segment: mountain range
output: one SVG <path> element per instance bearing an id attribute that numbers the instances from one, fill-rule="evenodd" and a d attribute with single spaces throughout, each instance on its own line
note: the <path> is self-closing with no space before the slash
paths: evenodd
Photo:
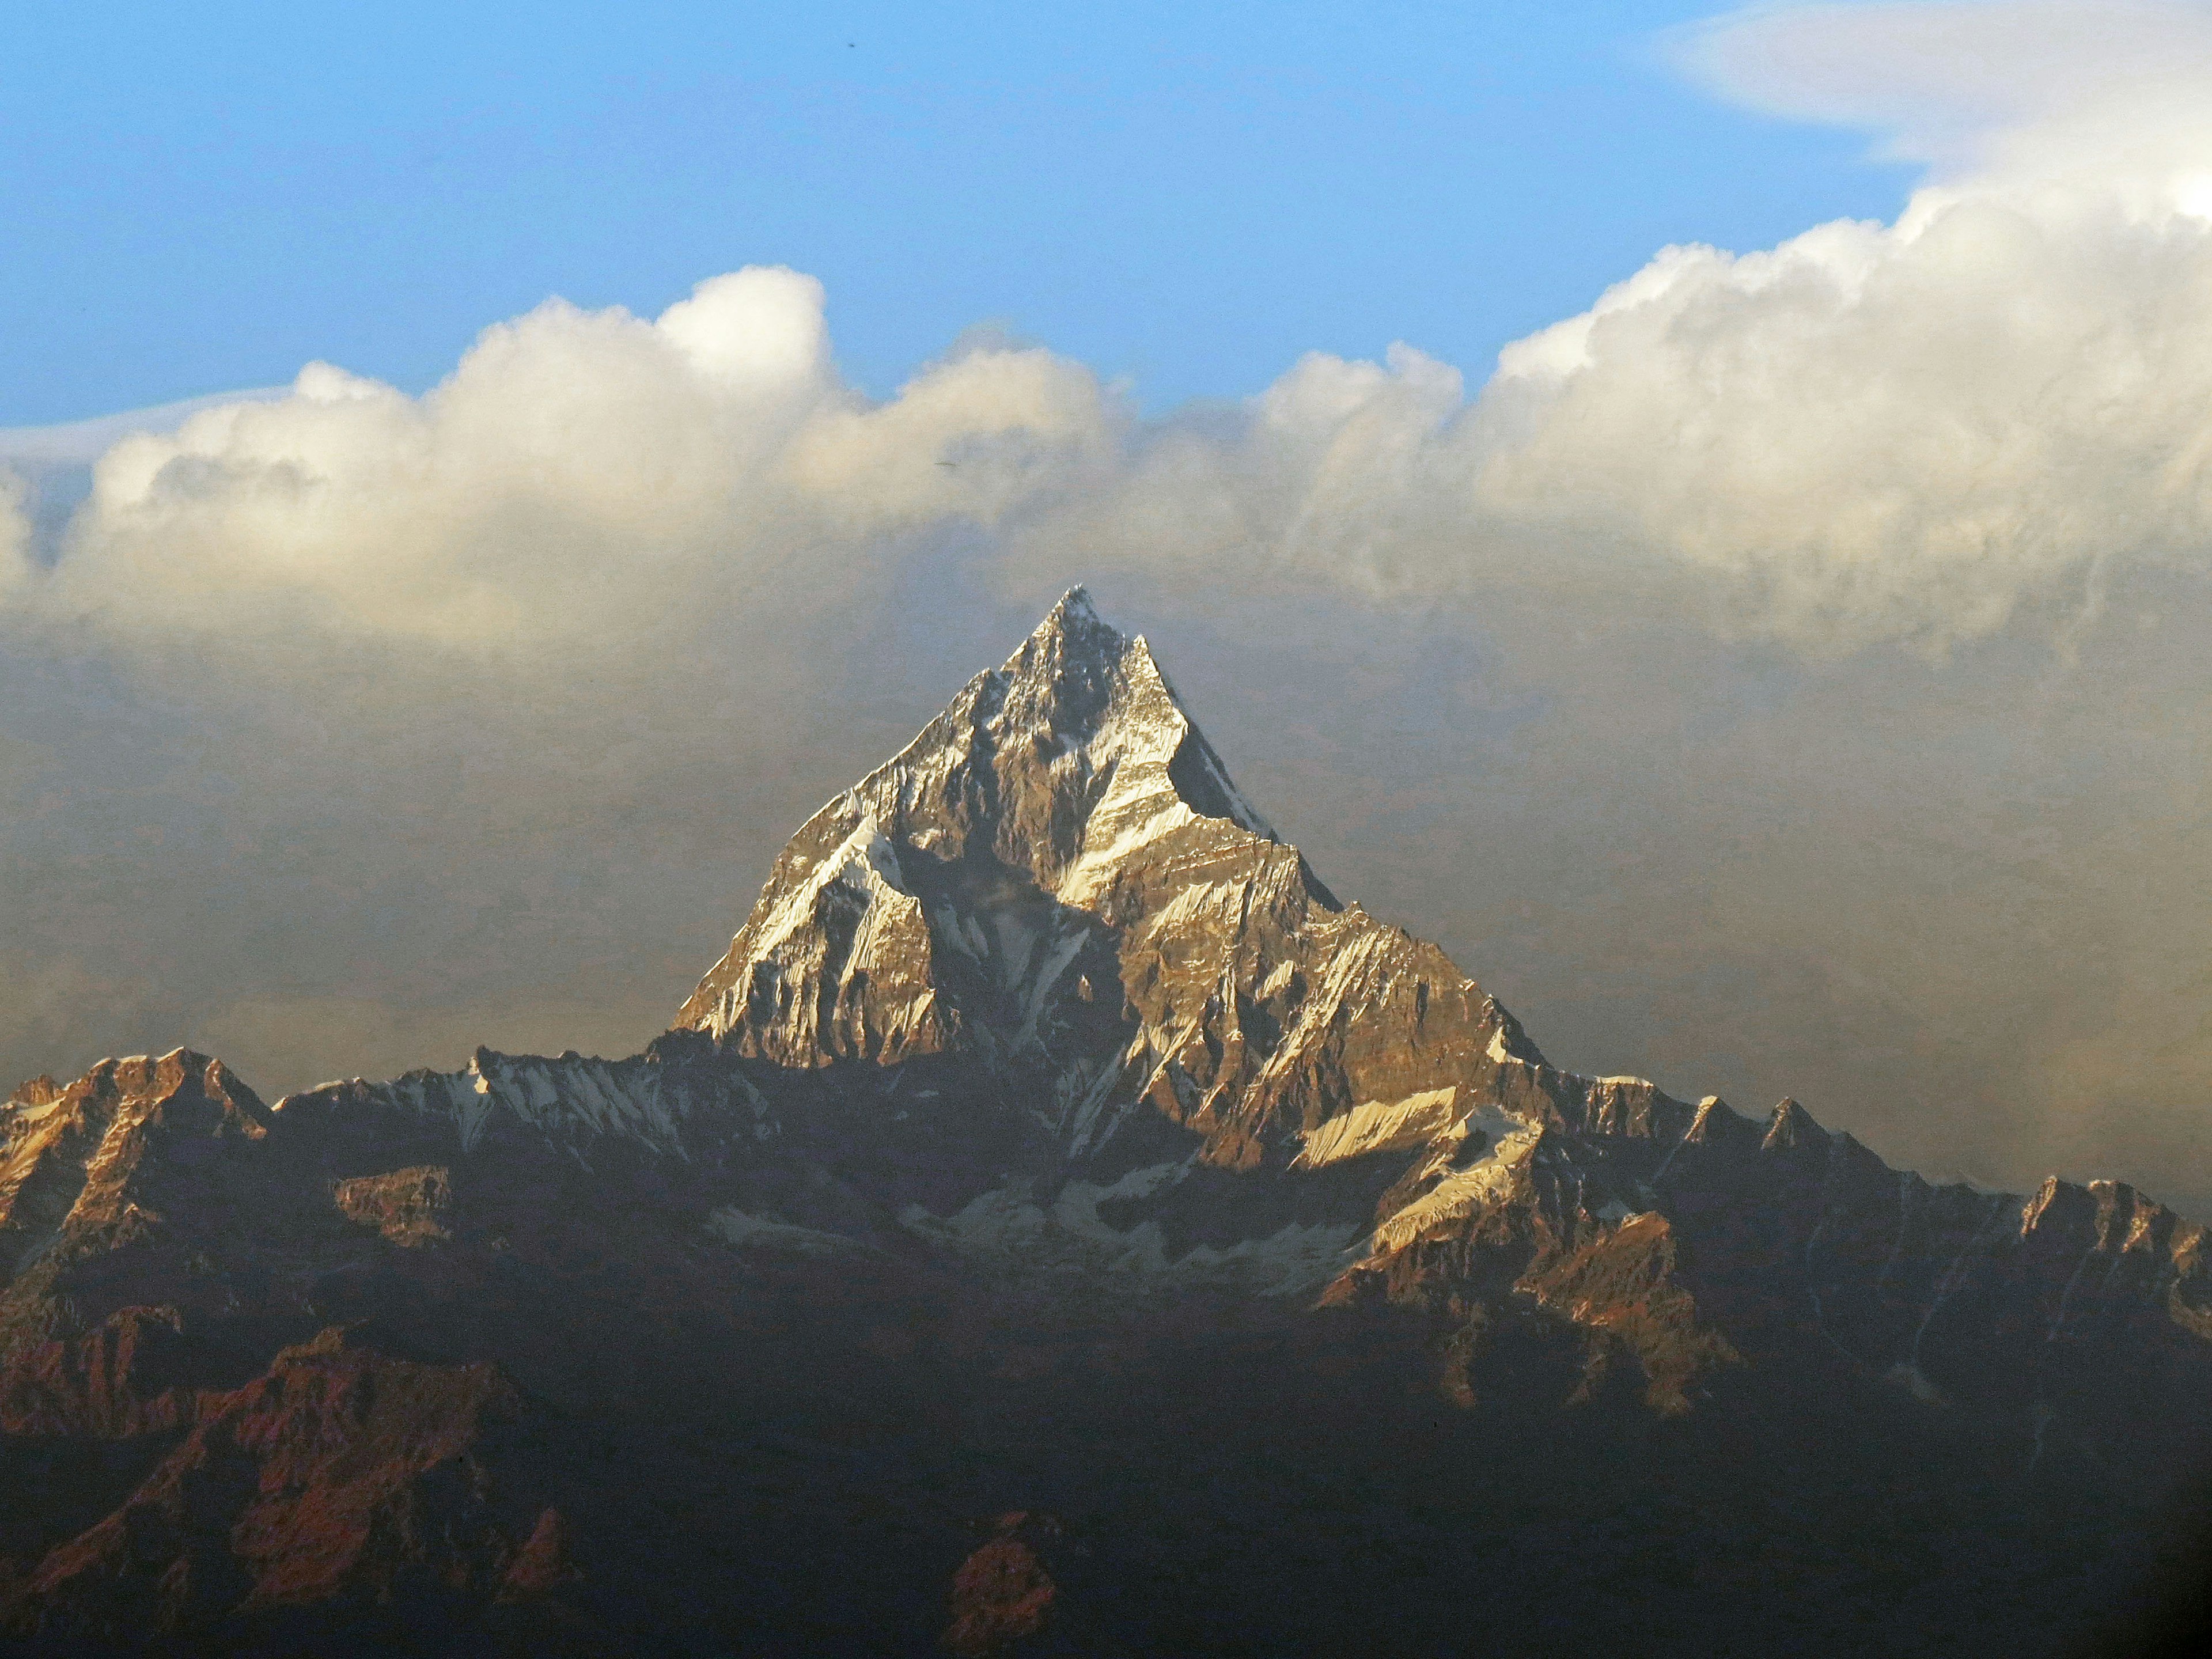
<path id="1" fill-rule="evenodd" d="M 2047 1181 L 2030 1194 L 1927 1182 L 1787 1100 L 1760 1114 L 1561 1068 L 1443 951 L 1339 899 L 1235 786 L 1145 642 L 1107 624 L 1079 588 L 892 758 L 822 807 L 782 850 L 753 909 L 665 1032 L 629 1059 L 476 1054 L 460 1070 L 328 1084 L 267 1104 L 219 1060 L 181 1048 L 18 1088 L 0 1124 L 0 1625 L 24 1652 L 1534 1654 L 1625 1643 L 1641 1654 L 2142 1652 L 2190 1597 L 2212 1421 L 2212 1268 L 2205 1232 L 2124 1183 Z"/>

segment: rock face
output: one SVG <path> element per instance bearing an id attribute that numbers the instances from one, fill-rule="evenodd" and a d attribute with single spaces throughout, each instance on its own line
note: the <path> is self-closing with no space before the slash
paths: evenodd
<path id="1" fill-rule="evenodd" d="M 1340 902 L 1233 786 L 1144 642 L 1106 624 L 1079 589 L 894 758 L 822 808 L 781 854 L 754 909 L 662 1037 L 624 1060 L 476 1054 L 460 1071 L 328 1085 L 266 1107 L 217 1062 L 182 1050 L 18 1090 L 0 1121 L 0 1471 L 15 1500 L 0 1525 L 0 1606 L 23 1643 L 71 1652 L 172 1638 L 259 1651 L 375 1648 L 401 1629 L 548 1651 L 908 1651 L 937 1634 L 953 1651 L 1453 1650 L 1472 1609 L 1508 1610 L 1562 1648 L 1634 1624 L 1654 1651 L 1760 1651 L 1848 1623 L 1856 1652 L 2039 1651 L 2094 1628 L 2146 1571 L 2157 1498 L 2212 1448 L 2212 1274 L 2203 1232 L 2124 1186 L 2050 1182 L 2032 1196 L 1928 1185 L 1785 1100 L 1764 1119 L 1550 1065 L 1512 1017 L 1437 949 Z M 1012 1513 L 979 1548 L 975 1516 Z"/>
<path id="2" fill-rule="evenodd" d="M 440 1223 L 451 1203 L 450 1174 L 445 1168 L 427 1166 L 396 1170 L 383 1176 L 357 1177 L 334 1183 L 332 1195 L 337 1208 L 349 1218 L 370 1226 L 393 1243 L 414 1247 L 451 1237 Z"/>
<path id="3" fill-rule="evenodd" d="M 981 1659 L 1019 1650 L 1043 1635 L 1049 1625 L 1059 1589 L 1039 1553 L 1058 1540 L 1060 1529 L 1053 1519 L 1018 1511 L 998 1518 L 990 1538 L 963 1563 L 954 1577 L 951 1602 L 952 1620 L 941 1638 L 941 1646 L 961 1659 Z"/>
<path id="4" fill-rule="evenodd" d="M 211 1613 L 246 1613 L 355 1593 L 386 1594 L 404 1568 L 428 1566 L 438 1577 L 499 1584 L 528 1554 L 505 1534 L 483 1482 L 459 1472 L 488 1422 L 515 1414 L 521 1402 L 491 1365 L 452 1369 L 417 1365 L 349 1347 L 335 1328 L 304 1346 L 280 1352 L 267 1374 L 240 1389 L 198 1401 L 187 1434 L 112 1515 L 46 1556 L 18 1593 L 33 1626 L 60 1626 L 76 1640 L 127 1639 L 139 1632 L 188 1630 Z"/>
<path id="5" fill-rule="evenodd" d="M 1106 624 L 1077 589 L 1000 669 L 981 674 L 898 756 L 823 808 L 784 851 L 745 925 L 677 1018 L 727 1052 L 803 1069 L 928 1055 L 947 1064 L 969 1093 L 1024 1103 L 1017 1172 L 947 1213 L 902 1203 L 908 1226 L 990 1256 L 1048 1249 L 1131 1277 L 1237 1279 L 1262 1291 L 1408 1299 L 1519 1290 L 1626 1346 L 1650 1373 L 1652 1404 L 1686 1410 L 1698 1377 L 1753 1346 L 1805 1340 L 1922 1395 L 2018 1394 L 2005 1408 L 2022 1423 L 2097 1416 L 2089 1389 L 2063 1380 L 2073 1340 L 2123 1323 L 2196 1365 L 2208 1297 L 2203 1234 L 2123 1189 L 2049 1186 L 2035 1199 L 1926 1188 L 1785 1100 L 1762 1127 L 1711 1098 L 1692 1108 L 1639 1079 L 1581 1079 L 1550 1066 L 1515 1019 L 1435 948 L 1339 902 L 1237 791 L 1145 645 Z M 2039 1336 L 2000 1356 L 1984 1346 L 1993 1328 Z"/>

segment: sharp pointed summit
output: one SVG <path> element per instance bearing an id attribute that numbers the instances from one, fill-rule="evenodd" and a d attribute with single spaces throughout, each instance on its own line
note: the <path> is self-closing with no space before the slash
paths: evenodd
<path id="1" fill-rule="evenodd" d="M 1004 1053 L 1052 1044 L 1066 1027 L 1097 1024 L 1093 1013 L 1065 1006 L 1070 994 L 1095 1002 L 1101 981 L 1118 984 L 1114 940 L 1145 912 L 1200 883 L 1251 878 L 1282 902 L 1335 909 L 1334 900 L 1237 789 L 1140 638 L 1104 623 L 1080 586 L 1070 590 L 1001 667 L 979 675 L 896 757 L 824 805 L 787 845 L 731 947 L 680 1010 L 676 1023 L 786 1064 L 817 1065 L 848 1057 L 884 1060 L 980 1042 Z"/>

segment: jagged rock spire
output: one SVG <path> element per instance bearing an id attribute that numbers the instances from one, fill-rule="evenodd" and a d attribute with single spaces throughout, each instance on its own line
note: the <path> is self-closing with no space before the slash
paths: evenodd
<path id="1" fill-rule="evenodd" d="M 1516 1025 L 1437 950 L 1339 904 L 1232 783 L 1143 640 L 1115 629 L 1073 587 L 1000 668 L 980 675 L 899 755 L 824 807 L 786 848 L 745 925 L 678 1018 L 739 1052 L 801 1066 L 966 1051 L 1009 1091 L 1045 1099 L 1070 1155 L 1090 1156 L 1127 1121 L 1162 1122 L 1202 1140 L 1207 1158 L 1239 1164 L 1295 1158 L 1303 1131 L 1356 1098 L 1403 1098 L 1533 1054 Z"/>
<path id="2" fill-rule="evenodd" d="M 787 847 L 731 948 L 680 1011 L 677 1024 L 736 1039 L 743 1049 L 804 1065 L 848 1056 L 885 1059 L 945 1049 L 992 1000 L 957 959 L 999 957 L 1016 981 L 1038 970 L 1043 957 L 1012 940 L 1042 928 L 1070 965 L 1087 923 L 1165 839 L 1255 853 L 1279 838 L 1237 789 L 1140 638 L 1129 636 L 1101 618 L 1084 587 L 1071 587 L 1001 667 L 979 675 L 903 750 L 819 811 Z M 1016 999 L 1012 1037 L 1034 1036 L 1041 1010 Z M 1311 896 L 1334 904 L 1291 853 Z M 997 905 L 972 902 L 986 887 L 998 892 Z"/>

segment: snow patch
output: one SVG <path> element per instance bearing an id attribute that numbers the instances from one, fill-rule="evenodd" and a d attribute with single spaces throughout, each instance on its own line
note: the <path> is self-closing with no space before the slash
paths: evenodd
<path id="1" fill-rule="evenodd" d="M 1035 974 L 1023 998 L 1023 1020 L 1015 1039 L 1018 1047 L 1035 1044 L 1038 1040 L 1037 1028 L 1051 991 L 1082 951 L 1088 939 L 1088 931 L 1080 927 L 1053 943 L 1036 966 Z"/>
<path id="2" fill-rule="evenodd" d="M 898 1218 L 910 1230 L 963 1249 L 1013 1260 L 1029 1269 L 1073 1274 L 1099 1272 L 1142 1282 L 1236 1284 L 1264 1296 L 1291 1295 L 1316 1288 L 1338 1274 L 1353 1258 L 1359 1230 L 1356 1224 L 1288 1224 L 1270 1235 L 1241 1240 L 1226 1248 L 1200 1245 L 1170 1259 L 1164 1231 L 1149 1219 L 1127 1230 L 1114 1229 L 1098 1215 L 1099 1206 L 1109 1200 L 1147 1198 L 1181 1180 L 1192 1167 L 1188 1161 L 1150 1165 L 1129 1172 L 1109 1185 L 1068 1181 L 1045 1208 L 1024 1190 L 1002 1187 L 980 1195 L 950 1217 L 938 1217 L 919 1205 L 909 1206 Z"/>
<path id="3" fill-rule="evenodd" d="M 1121 796 L 1128 772 L 1117 774 L 1114 789 L 1092 813 L 1086 824 L 1083 849 L 1060 878 L 1056 895 L 1062 902 L 1078 908 L 1090 908 L 1118 868 L 1150 843 L 1184 826 L 1200 821 L 1197 815 L 1175 794 L 1162 769 L 1148 794 L 1157 798 L 1157 805 L 1132 790 L 1129 796 Z"/>
<path id="4" fill-rule="evenodd" d="M 1457 1087 L 1449 1086 L 1419 1092 L 1397 1102 L 1364 1102 L 1307 1133 L 1292 1167 L 1314 1169 L 1349 1158 L 1407 1148 L 1431 1139 L 1449 1127 Z"/>
<path id="5" fill-rule="evenodd" d="M 872 912 L 876 899 L 895 897 L 915 902 L 904 890 L 896 853 L 872 816 L 863 813 L 843 842 L 812 870 L 806 880 L 787 893 L 769 916 L 750 946 L 754 960 L 785 944 L 793 933 L 812 924 L 821 896 L 833 884 L 850 885 L 869 901 Z"/>
<path id="6" fill-rule="evenodd" d="M 1488 1150 L 1475 1164 L 1448 1173 L 1436 1187 L 1401 1208 L 1376 1227 L 1372 1236 L 1371 1250 L 1376 1254 L 1401 1249 L 1433 1228 L 1467 1218 L 1509 1195 L 1515 1182 L 1532 1158 L 1542 1130 L 1492 1106 L 1485 1106 L 1468 1115 L 1462 1126 L 1468 1134 L 1480 1131 L 1489 1138 Z"/>

